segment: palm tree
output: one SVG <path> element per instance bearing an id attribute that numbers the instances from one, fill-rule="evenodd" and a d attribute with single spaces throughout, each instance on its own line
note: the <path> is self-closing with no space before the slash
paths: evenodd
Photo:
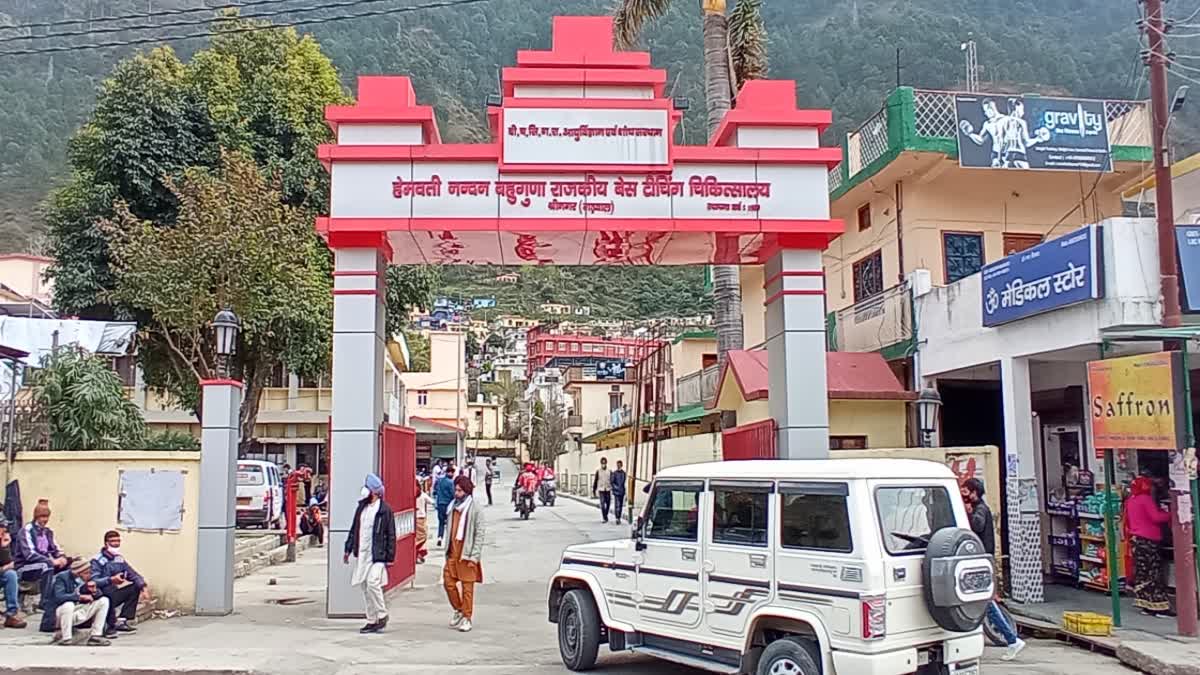
<path id="1" fill-rule="evenodd" d="M 765 78 L 767 69 L 766 32 L 761 16 L 761 0 L 738 0 L 730 18 L 726 14 L 726 0 L 701 0 L 703 27 L 703 63 L 707 126 L 710 137 L 732 104 L 734 94 L 747 79 Z M 718 343 L 718 362 L 723 365 L 729 351 L 743 348 L 741 297 L 738 268 L 730 265 L 718 265 L 713 268 L 714 311 Z M 665 14 L 672 0 L 620 0 L 614 14 L 615 41 L 618 48 L 629 49 L 636 44 L 644 24 Z"/>

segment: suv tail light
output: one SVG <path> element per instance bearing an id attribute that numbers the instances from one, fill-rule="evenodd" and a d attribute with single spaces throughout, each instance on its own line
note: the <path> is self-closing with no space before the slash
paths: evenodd
<path id="1" fill-rule="evenodd" d="M 871 640 L 882 639 L 886 636 L 886 596 L 881 596 L 861 597 L 862 623 L 862 638 Z"/>

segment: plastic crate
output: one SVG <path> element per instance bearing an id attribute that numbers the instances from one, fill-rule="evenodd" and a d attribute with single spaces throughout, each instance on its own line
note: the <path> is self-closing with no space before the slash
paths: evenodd
<path id="1" fill-rule="evenodd" d="M 1064 627 L 1067 631 L 1081 635 L 1094 636 L 1110 636 L 1112 632 L 1112 620 L 1110 616 L 1089 612 L 1063 612 L 1062 621 Z"/>

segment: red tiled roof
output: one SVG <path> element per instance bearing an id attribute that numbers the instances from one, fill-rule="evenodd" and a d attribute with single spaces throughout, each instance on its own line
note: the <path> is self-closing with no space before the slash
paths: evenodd
<path id="1" fill-rule="evenodd" d="M 904 388 L 881 355 L 877 353 L 843 352 L 827 352 L 826 357 L 828 398 L 833 399 L 905 400 L 915 400 L 916 394 Z M 731 351 L 717 390 L 720 391 L 728 372 L 732 372 L 745 400 L 767 399 L 768 395 L 768 356 L 766 350 Z"/>

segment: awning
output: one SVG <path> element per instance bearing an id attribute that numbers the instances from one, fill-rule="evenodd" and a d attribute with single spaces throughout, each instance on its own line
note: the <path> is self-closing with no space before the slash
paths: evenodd
<path id="1" fill-rule="evenodd" d="M 1150 327 L 1139 329 L 1126 330 L 1104 331 L 1101 337 L 1107 341 L 1149 341 L 1172 340 L 1188 340 L 1200 338 L 1200 325 L 1188 325 L 1176 327 Z"/>
<path id="2" fill-rule="evenodd" d="M 703 403 L 698 403 L 680 409 L 667 414 L 664 421 L 667 424 L 682 423 L 701 419 L 709 413 L 705 409 Z"/>

